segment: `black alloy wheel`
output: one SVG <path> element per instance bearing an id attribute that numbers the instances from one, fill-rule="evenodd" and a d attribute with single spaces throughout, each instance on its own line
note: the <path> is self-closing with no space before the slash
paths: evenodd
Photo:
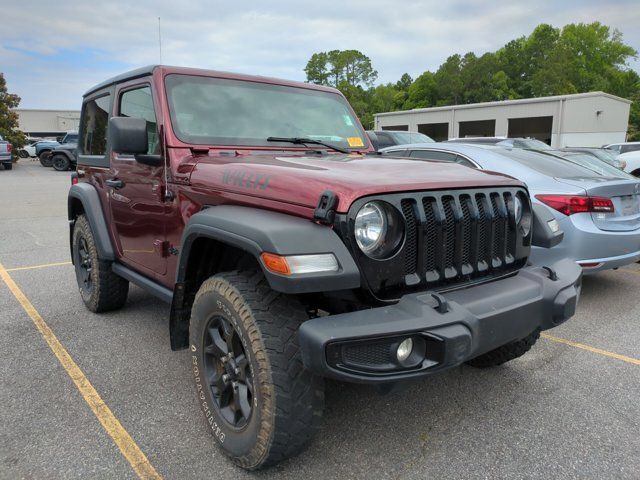
<path id="1" fill-rule="evenodd" d="M 79 239 L 76 262 L 76 267 L 81 286 L 89 296 L 93 289 L 92 274 L 93 264 L 87 242 L 83 235 Z"/>
<path id="2" fill-rule="evenodd" d="M 217 314 L 208 321 L 203 347 L 205 374 L 218 414 L 234 429 L 242 429 L 247 425 L 251 418 L 253 407 L 254 385 L 250 365 L 238 334 L 230 322 Z"/>

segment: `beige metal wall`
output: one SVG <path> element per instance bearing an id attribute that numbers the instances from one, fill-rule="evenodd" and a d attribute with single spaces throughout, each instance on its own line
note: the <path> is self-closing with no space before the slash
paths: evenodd
<path id="1" fill-rule="evenodd" d="M 79 126 L 80 111 L 58 110 L 19 109 L 18 109 L 16 111 L 19 117 L 19 127 L 22 131 L 30 133 L 37 132 L 44 132 L 54 134 L 62 134 L 68 131 L 77 131 Z"/>
<path id="2" fill-rule="evenodd" d="M 540 117 L 549 116 L 553 117 L 551 141 L 553 147 L 576 146 L 600 146 L 606 143 L 620 142 L 625 140 L 629 114 L 630 103 L 623 99 L 594 92 L 589 94 L 581 94 L 522 101 L 491 102 L 471 105 L 440 107 L 375 115 L 375 130 L 391 125 L 408 125 L 410 131 L 418 131 L 418 124 L 449 123 L 449 138 L 459 137 L 459 123 L 467 121 L 496 120 L 494 136 L 508 136 L 509 119 L 514 118 Z"/>

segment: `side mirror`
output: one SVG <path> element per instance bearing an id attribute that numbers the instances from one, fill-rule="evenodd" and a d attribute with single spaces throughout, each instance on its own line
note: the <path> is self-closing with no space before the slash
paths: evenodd
<path id="1" fill-rule="evenodd" d="M 532 245 L 545 248 L 551 248 L 559 244 L 563 240 L 564 232 L 560 229 L 557 221 L 548 208 L 538 204 L 532 204 L 533 211 L 532 226 L 533 235 L 532 238 Z"/>
<path id="2" fill-rule="evenodd" d="M 143 118 L 123 117 L 113 117 L 109 119 L 109 138 L 111 147 L 114 152 L 122 154 L 146 154 L 148 147 L 148 136 L 146 126 L 146 122 Z"/>
<path id="3" fill-rule="evenodd" d="M 147 154 L 148 146 L 147 122 L 144 118 L 124 117 L 113 117 L 109 119 L 109 139 L 112 151 L 117 153 L 134 155 L 136 160 L 140 163 L 152 166 L 158 166 L 162 164 L 162 156 Z"/>

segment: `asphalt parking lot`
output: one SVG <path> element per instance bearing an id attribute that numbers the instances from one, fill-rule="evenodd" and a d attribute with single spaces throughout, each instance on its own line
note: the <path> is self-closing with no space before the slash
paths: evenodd
<path id="1" fill-rule="evenodd" d="M 543 338 L 526 356 L 493 370 L 478 370 L 465 366 L 414 384 L 402 392 L 383 396 L 367 387 L 328 382 L 323 431 L 303 454 L 274 468 L 255 473 L 242 472 L 218 452 L 201 415 L 190 378 L 189 353 L 170 351 L 168 335 L 168 308 L 137 287 L 132 287 L 125 309 L 100 316 L 87 312 L 79 296 L 69 257 L 66 198 L 70 175 L 41 167 L 39 163 L 22 159 L 12 171 L 0 171 L 0 264 L 5 280 L 0 282 L 0 352 L 0 478 L 136 478 L 136 470 L 89 407 L 87 401 L 32 320 L 38 314 L 139 449 L 154 472 L 165 478 L 575 478 L 640 478 L 640 294 L 640 269 L 638 264 L 585 278 L 578 315 Z M 15 295 L 19 290 L 35 310 L 27 311 Z"/>

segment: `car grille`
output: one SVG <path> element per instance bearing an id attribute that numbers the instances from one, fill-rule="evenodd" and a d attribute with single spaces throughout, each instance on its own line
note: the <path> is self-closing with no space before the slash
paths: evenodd
<path id="1" fill-rule="evenodd" d="M 402 209 L 405 216 L 408 243 L 418 243 L 417 249 L 409 244 L 405 250 L 405 274 L 419 273 L 427 277 L 428 281 L 449 280 L 460 276 L 502 267 L 513 263 L 515 259 L 515 228 L 511 228 L 508 216 L 508 209 L 513 197 L 511 192 L 485 192 L 471 194 L 463 193 L 458 195 L 426 196 L 419 202 L 423 212 L 416 211 L 414 199 L 401 199 Z M 423 252 L 422 258 L 418 254 L 419 250 Z"/>
<path id="2" fill-rule="evenodd" d="M 358 258 L 371 289 L 378 294 L 385 291 L 391 293 L 416 287 L 431 288 L 471 281 L 481 277 L 499 275 L 517 270 L 525 263 L 529 252 L 528 246 L 524 247 L 513 219 L 513 201 L 519 191 L 526 199 L 526 192 L 518 187 L 504 188 L 425 192 L 367 198 L 366 201 L 381 200 L 391 203 L 403 214 L 405 221 L 405 243 L 393 258 L 383 261 L 375 261 L 359 253 Z"/>

